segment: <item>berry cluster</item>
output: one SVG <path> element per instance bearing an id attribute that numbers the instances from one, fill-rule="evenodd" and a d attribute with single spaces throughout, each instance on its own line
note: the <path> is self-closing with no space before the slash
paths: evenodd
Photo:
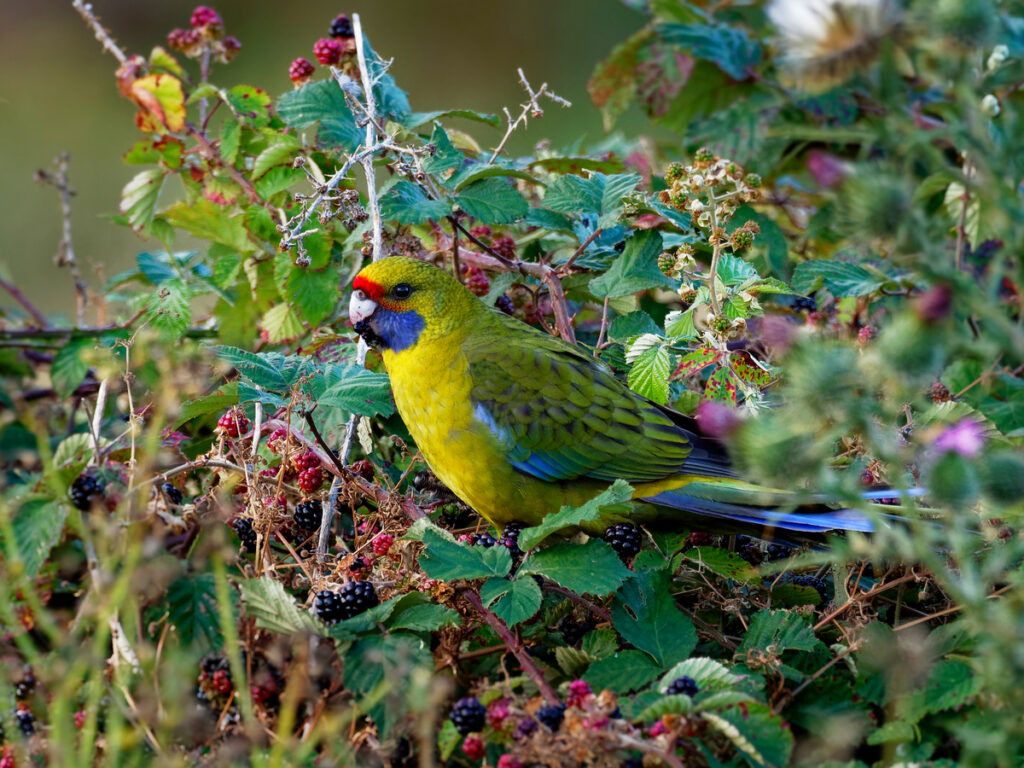
<path id="1" fill-rule="evenodd" d="M 173 506 L 178 506 L 182 504 L 184 497 L 182 491 L 172 483 L 168 482 L 164 482 L 160 487 L 160 489 L 166 498 L 169 504 Z"/>
<path id="2" fill-rule="evenodd" d="M 239 539 L 245 551 L 255 554 L 257 547 L 257 534 L 253 528 L 251 519 L 247 517 L 236 517 L 231 523 L 232 527 Z"/>
<path id="3" fill-rule="evenodd" d="M 224 36 L 224 26 L 220 15 L 212 8 L 205 6 L 199 6 L 191 13 L 189 29 L 176 28 L 167 34 L 167 44 L 172 49 L 178 51 L 191 58 L 198 58 L 208 53 L 224 63 L 231 61 L 241 49 L 241 44 L 234 36 Z"/>
<path id="4" fill-rule="evenodd" d="M 622 522 L 614 524 L 605 530 L 604 539 L 624 562 L 630 562 L 639 552 L 642 545 L 642 536 L 639 528 L 635 524 Z"/>
<path id="5" fill-rule="evenodd" d="M 220 417 L 217 424 L 217 431 L 229 438 L 237 438 L 248 431 L 250 424 L 249 420 L 241 409 L 237 408 L 232 408 Z"/>
<path id="6" fill-rule="evenodd" d="M 346 57 L 351 57 L 356 51 L 355 32 L 347 15 L 341 13 L 331 21 L 327 36 L 318 40 L 313 45 L 313 56 L 322 66 L 335 66 L 341 64 Z M 307 58 L 301 57 L 292 61 L 289 68 L 289 78 L 297 88 L 305 85 L 311 78 L 315 71 L 314 65 Z"/>
<path id="7" fill-rule="evenodd" d="M 305 499 L 296 505 L 293 512 L 293 520 L 297 527 L 304 531 L 313 531 L 319 529 L 322 521 L 322 516 L 323 512 L 322 503 L 319 499 Z"/>
<path id="8" fill-rule="evenodd" d="M 89 474 L 82 474 L 72 482 L 68 492 L 70 500 L 73 506 L 82 511 L 87 511 L 91 509 L 94 503 L 102 502 L 105 489 L 105 483 L 103 479 Z"/>
<path id="9" fill-rule="evenodd" d="M 370 582 L 360 581 L 353 581 L 343 586 L 339 592 L 324 590 L 317 592 L 314 602 L 314 611 L 316 616 L 326 624 L 333 624 L 354 617 L 379 604 L 379 599 L 373 586 Z"/>
<path id="10" fill-rule="evenodd" d="M 699 693 L 699 688 L 695 680 L 691 677 L 683 675 L 672 681 L 665 691 L 666 695 L 686 695 L 692 697 Z"/>
<path id="11" fill-rule="evenodd" d="M 467 697 L 456 702 L 450 713 L 449 717 L 459 734 L 465 735 L 483 730 L 486 722 L 487 714 L 487 708 L 475 697 Z"/>
<path id="12" fill-rule="evenodd" d="M 372 547 L 374 554 L 378 557 L 383 557 L 387 555 L 391 548 L 394 542 L 394 538 L 391 534 L 381 533 L 375 537 L 372 543 Z"/>
<path id="13" fill-rule="evenodd" d="M 526 527 L 523 523 L 515 522 L 511 522 L 506 525 L 502 531 L 500 537 L 496 543 L 507 548 L 514 559 L 522 557 L 523 552 L 518 543 L 519 535 Z"/>

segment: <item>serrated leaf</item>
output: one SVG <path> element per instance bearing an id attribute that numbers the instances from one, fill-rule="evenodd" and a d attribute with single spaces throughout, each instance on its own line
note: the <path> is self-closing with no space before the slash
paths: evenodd
<path id="1" fill-rule="evenodd" d="M 295 339 L 303 335 L 305 331 L 302 322 L 289 304 L 282 303 L 270 308 L 262 317 L 260 321 L 261 328 L 266 331 L 268 343 L 279 343 Z"/>
<path id="2" fill-rule="evenodd" d="M 59 444 L 53 455 L 53 462 L 55 466 L 60 467 L 74 463 L 85 463 L 92 455 L 93 451 L 92 436 L 86 432 L 81 432 L 70 435 Z M 105 441 L 101 438 L 100 443 L 102 448 Z"/>
<path id="3" fill-rule="evenodd" d="M 688 656 L 696 646 L 698 637 L 691 621 L 679 611 L 671 594 L 671 575 L 667 569 L 655 571 L 641 571 L 628 580 L 618 592 L 612 607 L 612 620 L 615 628 L 625 640 L 651 656 L 657 664 L 664 667 Z"/>
<path id="4" fill-rule="evenodd" d="M 380 205 L 382 218 L 398 223 L 407 224 L 420 224 L 432 219 L 440 219 L 449 214 L 451 210 L 451 204 L 445 200 L 430 200 L 420 187 L 405 180 L 399 180 L 388 193 L 381 198 Z"/>
<path id="5" fill-rule="evenodd" d="M 756 41 L 749 38 L 745 31 L 722 24 L 712 26 L 704 24 L 664 24 L 657 28 L 658 33 L 667 42 L 687 48 L 696 57 L 713 62 L 724 72 L 735 80 L 744 80 L 750 77 L 753 69 L 761 61 L 763 54 L 761 47 Z"/>
<path id="6" fill-rule="evenodd" d="M 161 46 L 155 46 L 151 51 L 149 58 L 149 64 L 152 69 L 161 68 L 166 69 L 176 76 L 180 77 L 184 77 L 184 71 L 174 56 Z"/>
<path id="7" fill-rule="evenodd" d="M 451 172 L 457 171 L 461 166 L 464 160 L 464 155 L 452 143 L 446 131 L 439 123 L 435 123 L 430 143 L 433 147 L 433 151 L 427 154 L 423 161 L 423 170 L 430 174 L 445 177 Z"/>
<path id="8" fill-rule="evenodd" d="M 256 386 L 280 393 L 287 393 L 290 387 L 290 378 L 291 374 L 284 365 L 287 359 L 281 355 L 264 354 L 256 353 L 230 346 L 214 346 L 213 350 L 217 357 L 225 361 L 235 368 L 252 382 Z"/>
<path id="9" fill-rule="evenodd" d="M 60 539 L 69 510 L 69 506 L 52 499 L 40 497 L 30 497 L 23 502 L 15 513 L 11 524 L 16 551 L 24 567 L 24 575 L 31 580 L 38 575 L 40 569 L 47 559 L 50 552 Z"/>
<path id="10" fill-rule="evenodd" d="M 330 269 L 316 270 L 309 268 L 294 267 L 290 271 L 285 288 L 286 296 L 298 312 L 299 316 L 312 326 L 316 326 L 332 314 L 339 299 L 341 287 L 338 280 L 336 271 Z"/>
<path id="11" fill-rule="evenodd" d="M 539 610 L 542 596 L 539 586 L 533 578 L 528 577 L 512 580 L 497 577 L 486 580 L 480 589 L 480 595 L 484 605 L 511 627 L 532 617 Z"/>
<path id="12" fill-rule="evenodd" d="M 277 113 L 290 126 L 297 129 L 304 129 L 316 123 L 320 124 L 318 139 L 327 145 L 351 151 L 361 143 L 365 133 L 357 126 L 341 89 L 336 82 L 330 79 L 307 84 L 280 97 L 277 103 Z"/>
<path id="13" fill-rule="evenodd" d="M 868 294 L 876 290 L 882 285 L 882 281 L 865 269 L 855 264 L 826 259 L 819 259 L 801 263 L 796 267 L 791 282 L 793 289 L 801 294 L 809 294 L 822 284 L 836 297 L 857 296 Z"/>
<path id="14" fill-rule="evenodd" d="M 520 534 L 518 541 L 520 547 L 525 551 L 532 549 L 549 535 L 566 528 L 576 527 L 597 519 L 606 507 L 621 504 L 631 498 L 633 490 L 625 481 L 619 479 L 591 500 L 576 508 L 564 506 L 556 513 L 548 515 L 541 524 L 524 529 Z"/>
<path id="15" fill-rule="evenodd" d="M 616 590 L 631 573 L 607 543 L 599 539 L 592 538 L 583 545 L 560 543 L 531 554 L 520 568 L 519 574 L 538 574 L 551 579 L 561 586 L 580 594 L 606 595 Z"/>
<path id="16" fill-rule="evenodd" d="M 767 387 L 771 380 L 771 373 L 763 367 L 755 358 L 745 351 L 730 352 L 729 365 L 735 375 L 743 382 L 752 387 L 761 388 Z"/>
<path id="17" fill-rule="evenodd" d="M 630 693 L 645 686 L 657 677 L 661 669 L 648 654 L 638 650 L 623 650 L 591 664 L 583 678 L 587 682 L 597 691 L 608 689 L 620 694 Z"/>
<path id="18" fill-rule="evenodd" d="M 757 279 L 759 275 L 754 267 L 740 258 L 730 253 L 721 253 L 717 269 L 717 275 L 724 285 L 729 286 L 739 285 L 748 280 Z"/>
<path id="19" fill-rule="evenodd" d="M 404 117 L 400 123 L 406 127 L 411 129 L 442 118 L 451 117 L 467 119 L 496 127 L 502 124 L 502 120 L 495 114 L 483 113 L 465 109 L 453 109 L 427 112 L 411 113 Z"/>
<path id="20" fill-rule="evenodd" d="M 604 228 L 612 227 L 621 215 L 623 210 L 622 198 L 632 192 L 640 182 L 641 178 L 639 174 L 633 173 L 611 175 L 604 178 L 604 185 L 602 193 L 601 215 L 598 221 L 598 226 Z"/>
<path id="21" fill-rule="evenodd" d="M 332 368 L 331 382 L 321 395 L 317 396 L 317 402 L 323 405 L 336 407 L 348 412 L 370 417 L 378 415 L 390 416 L 395 411 L 388 375 L 371 371 L 355 365 L 349 366 L 336 366 Z"/>
<path id="22" fill-rule="evenodd" d="M 558 667 L 567 678 L 575 678 L 579 677 L 581 672 L 594 660 L 591 656 L 583 651 L 570 646 L 559 645 L 555 649 L 555 657 Z"/>
<path id="23" fill-rule="evenodd" d="M 662 250 L 662 235 L 656 230 L 643 230 L 634 232 L 626 241 L 625 249 L 606 272 L 590 281 L 589 286 L 592 293 L 599 298 L 615 298 L 628 295 L 654 287 L 670 285 L 672 281 L 660 271 L 656 262 Z"/>
<path id="24" fill-rule="evenodd" d="M 694 338 L 696 334 L 695 324 L 694 326 L 692 307 L 684 311 L 673 311 L 666 315 L 664 325 L 666 335 L 673 339 L 681 339 Z"/>
<path id="25" fill-rule="evenodd" d="M 458 579 L 473 579 L 494 576 L 503 577 L 509 573 L 512 563 L 511 556 L 506 547 L 476 547 L 456 542 L 442 536 L 434 528 L 423 528 L 422 539 L 425 548 L 419 557 L 419 563 L 424 572 L 431 578 L 447 581 Z"/>
<path id="26" fill-rule="evenodd" d="M 643 334 L 657 335 L 659 329 L 652 317 L 644 311 L 638 310 L 616 318 L 610 324 L 608 331 L 608 337 L 614 341 L 624 342 L 630 338 Z"/>
<path id="27" fill-rule="evenodd" d="M 560 177 L 548 186 L 543 202 L 544 207 L 552 211 L 568 214 L 599 213 L 601 209 L 603 189 L 599 183 L 593 179 L 585 179 L 572 175 L 565 175 Z"/>
<path id="28" fill-rule="evenodd" d="M 164 179 L 164 172 L 159 169 L 147 169 L 137 174 L 126 184 L 121 193 L 120 210 L 127 218 L 132 229 L 143 237 L 148 237 L 155 214 L 156 207 Z"/>
<path id="29" fill-rule="evenodd" d="M 152 74 L 134 80 L 130 86 L 130 98 L 142 109 L 136 116 L 136 124 L 139 129 L 148 133 L 177 133 L 183 131 L 185 124 L 185 101 L 181 81 L 171 74 Z"/>
<path id="30" fill-rule="evenodd" d="M 345 655 L 344 681 L 346 688 L 354 692 L 376 725 L 382 738 L 386 738 L 391 730 L 415 704 L 409 697 L 409 683 L 433 669 L 433 661 L 429 650 L 420 638 L 411 634 L 398 632 L 384 635 L 370 635 L 362 638 L 351 647 Z"/>
<path id="31" fill-rule="evenodd" d="M 50 376 L 54 389 L 62 399 L 69 397 L 74 390 L 83 382 L 89 370 L 89 365 L 84 358 L 84 353 L 95 345 L 89 339 L 73 339 L 59 348 L 50 369 Z"/>
<path id="32" fill-rule="evenodd" d="M 280 165 L 290 165 L 295 155 L 301 147 L 300 142 L 293 136 L 286 134 L 276 134 L 273 141 L 257 155 L 253 165 L 252 176 L 253 181 L 257 180 L 273 167 Z"/>
<path id="33" fill-rule="evenodd" d="M 237 85 L 226 92 L 227 101 L 234 113 L 251 125 L 258 128 L 267 126 L 270 121 L 270 113 L 271 97 L 265 90 L 256 87 L 245 85 Z"/>
<path id="34" fill-rule="evenodd" d="M 496 164 L 483 166 L 479 164 L 468 164 L 449 179 L 448 185 L 459 192 L 464 188 L 480 180 L 492 178 L 518 178 L 538 184 L 544 185 L 543 181 L 520 168 L 499 164 L 501 162 L 496 160 Z"/>
<path id="35" fill-rule="evenodd" d="M 719 690 L 740 683 L 743 678 L 739 675 L 731 673 L 721 662 L 705 657 L 696 657 L 687 659 L 676 664 L 666 673 L 662 676 L 658 689 L 663 692 L 673 681 L 683 676 L 691 677 L 701 689 L 708 689 Z"/>
<path id="36" fill-rule="evenodd" d="M 693 709 L 693 702 L 691 698 L 683 693 L 674 695 L 667 695 L 645 708 L 633 717 L 633 721 L 648 722 L 661 719 L 664 715 L 671 714 L 686 715 L 691 713 Z"/>
<path id="37" fill-rule="evenodd" d="M 282 584 L 269 575 L 258 579 L 247 579 L 239 582 L 239 586 L 245 614 L 255 619 L 257 626 L 275 632 L 286 634 L 304 632 L 326 636 L 326 627 L 309 613 L 301 608 L 287 592 Z"/>
<path id="38" fill-rule="evenodd" d="M 788 764 L 795 743 L 792 732 L 779 715 L 773 714 L 768 706 L 758 702 L 752 702 L 739 706 L 721 709 L 716 713 L 704 712 L 700 715 L 710 725 L 729 740 L 753 768 L 763 768 L 767 766 L 780 768 Z"/>
<path id="39" fill-rule="evenodd" d="M 676 369 L 671 376 L 672 379 L 684 378 L 699 373 L 709 366 L 719 362 L 723 354 L 721 351 L 710 348 L 700 348 L 685 355 L 680 361 Z"/>
<path id="40" fill-rule="evenodd" d="M 462 618 L 456 610 L 441 605 L 433 604 L 423 604 L 407 609 L 388 625 L 390 630 L 397 630 L 404 629 L 412 631 L 418 631 L 433 632 L 447 626 L 461 626 Z"/>
<path id="41" fill-rule="evenodd" d="M 152 294 L 147 304 L 144 316 L 149 324 L 167 338 L 179 338 L 191 325 L 190 291 L 181 279 L 175 278 L 163 282 Z"/>
<path id="42" fill-rule="evenodd" d="M 818 652 L 827 650 L 823 643 L 815 637 L 813 629 L 800 614 L 785 610 L 763 610 L 752 616 L 748 629 L 735 653 L 735 658 L 739 661 L 745 661 L 750 665 L 749 660 L 752 653 L 778 658 L 788 651 Z M 803 677 L 802 673 L 780 662 L 778 669 L 789 678 L 799 682 Z"/>
<path id="43" fill-rule="evenodd" d="M 740 581 L 749 581 L 755 578 L 757 574 L 755 570 L 735 552 L 715 547 L 702 546 L 691 549 L 684 553 L 685 558 L 723 577 Z"/>
<path id="44" fill-rule="evenodd" d="M 737 405 L 738 388 L 732 372 L 726 367 L 719 367 L 709 377 L 706 384 L 704 395 L 705 399 L 722 402 L 733 405 Z"/>
<path id="45" fill-rule="evenodd" d="M 161 214 L 172 225 L 184 230 L 195 237 L 224 245 L 239 253 L 244 253 L 251 250 L 243 217 L 236 215 L 228 209 L 223 208 L 208 200 L 204 199 L 189 203 L 181 201 L 171 206 Z"/>
<path id="46" fill-rule="evenodd" d="M 500 224 L 513 222 L 525 216 L 529 209 L 529 205 L 520 193 L 507 181 L 500 178 L 488 178 L 474 182 L 463 188 L 455 198 L 455 202 L 469 215 L 486 224 Z"/>
<path id="47" fill-rule="evenodd" d="M 630 368 L 627 381 L 630 388 L 642 396 L 662 405 L 667 404 L 669 393 L 669 384 L 668 379 L 671 369 L 671 357 L 667 347 L 660 345 L 643 352 Z"/>
<path id="48" fill-rule="evenodd" d="M 188 646 L 198 642 L 207 649 L 219 649 L 223 644 L 214 576 L 211 572 L 191 577 L 182 577 L 171 584 L 168 588 L 166 597 L 168 616 L 168 620 L 175 630 L 182 645 Z"/>
<path id="49" fill-rule="evenodd" d="M 264 199 L 268 199 L 278 193 L 286 190 L 306 179 L 305 173 L 300 169 L 289 166 L 280 165 L 268 170 L 255 184 L 256 192 Z"/>

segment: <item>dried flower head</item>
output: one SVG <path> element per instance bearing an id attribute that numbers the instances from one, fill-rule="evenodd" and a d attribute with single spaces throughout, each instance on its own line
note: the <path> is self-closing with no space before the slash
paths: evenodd
<path id="1" fill-rule="evenodd" d="M 902 8 L 898 0 L 773 0 L 768 10 L 769 18 L 775 27 L 777 40 L 782 51 L 781 65 L 797 86 L 809 91 L 822 91 L 845 81 L 857 71 L 869 66 L 876 58 L 883 40 L 899 32 L 904 18 Z"/>

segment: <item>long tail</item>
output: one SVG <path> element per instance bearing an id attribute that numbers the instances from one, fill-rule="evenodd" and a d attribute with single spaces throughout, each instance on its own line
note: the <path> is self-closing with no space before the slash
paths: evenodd
<path id="1" fill-rule="evenodd" d="M 826 499 L 818 497 L 809 500 L 792 492 L 772 490 L 732 478 L 693 475 L 681 477 L 679 487 L 658 489 L 649 495 L 637 496 L 641 500 L 659 507 L 652 522 L 685 521 L 700 527 L 711 527 L 721 532 L 744 532 L 752 529 L 771 529 L 809 535 L 824 534 L 833 531 L 855 531 L 869 533 L 876 529 L 872 518 L 860 510 L 830 507 Z M 923 489 L 912 489 L 903 493 L 890 490 L 873 490 L 863 494 L 864 499 L 875 500 L 923 495 Z"/>

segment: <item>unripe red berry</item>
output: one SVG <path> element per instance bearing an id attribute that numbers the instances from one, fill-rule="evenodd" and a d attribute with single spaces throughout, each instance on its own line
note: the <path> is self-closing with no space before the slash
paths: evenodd
<path id="1" fill-rule="evenodd" d="M 507 259 L 512 260 L 516 259 L 516 244 L 513 238 L 506 236 L 502 236 L 494 239 L 491 245 L 491 249 Z"/>
<path id="2" fill-rule="evenodd" d="M 300 472 L 297 480 L 298 487 L 307 495 L 311 495 L 320 489 L 324 481 L 324 476 L 322 471 L 319 467 L 315 467 L 304 470 Z"/>
<path id="3" fill-rule="evenodd" d="M 307 449 L 306 451 L 296 455 L 292 460 L 294 467 L 298 472 L 302 472 L 308 469 L 317 468 L 321 466 L 320 460 L 316 453 Z"/>
<path id="4" fill-rule="evenodd" d="M 189 55 L 194 55 L 202 44 L 202 37 L 199 31 L 195 29 L 187 29 L 175 28 L 167 35 L 167 44 L 171 49 L 183 52 Z"/>
<path id="5" fill-rule="evenodd" d="M 387 554 L 394 542 L 394 537 L 389 534 L 382 533 L 374 538 L 372 546 L 375 556 L 382 557 Z"/>
<path id="6" fill-rule="evenodd" d="M 478 296 L 486 296 L 490 287 L 490 282 L 486 274 L 478 267 L 474 265 L 466 265 L 463 270 L 464 283 L 471 292 Z"/>
<path id="7" fill-rule="evenodd" d="M 482 760 L 486 752 L 484 743 L 479 736 L 469 736 L 464 740 L 462 748 L 467 757 L 472 760 Z"/>
<path id="8" fill-rule="evenodd" d="M 470 229 L 470 234 L 477 238 L 489 238 L 492 234 L 492 230 L 490 226 L 486 225 L 479 225 Z"/>
<path id="9" fill-rule="evenodd" d="M 292 62 L 289 68 L 289 78 L 295 85 L 301 85 L 308 81 L 314 73 L 315 69 L 313 64 L 303 57 L 299 57 Z"/>
<path id="10" fill-rule="evenodd" d="M 249 420 L 241 410 L 237 408 L 232 408 L 220 417 L 217 426 L 218 431 L 229 437 L 236 438 L 247 431 L 250 425 Z"/>
<path id="11" fill-rule="evenodd" d="M 313 50 L 314 56 L 323 66 L 336 64 L 340 61 L 343 50 L 343 46 L 338 40 L 330 38 L 322 38 L 314 45 Z"/>
<path id="12" fill-rule="evenodd" d="M 368 481 L 372 481 L 374 477 L 373 466 L 369 461 L 364 459 L 351 464 L 348 468 L 352 473 L 359 476 Z"/>

